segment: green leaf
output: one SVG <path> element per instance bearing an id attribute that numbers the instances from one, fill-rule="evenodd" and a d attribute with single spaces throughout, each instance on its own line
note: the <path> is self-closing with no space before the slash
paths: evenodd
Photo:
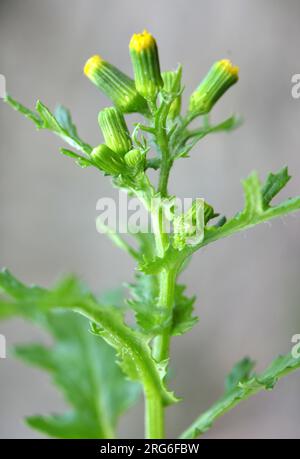
<path id="1" fill-rule="evenodd" d="M 267 207 L 275 196 L 278 194 L 281 189 L 285 187 L 285 186 L 291 178 L 288 174 L 288 169 L 289 168 L 285 167 L 276 174 L 270 173 L 267 178 L 265 183 L 262 188 L 261 193 L 262 191 L 263 203 L 264 207 Z"/>
<path id="2" fill-rule="evenodd" d="M 50 347 L 39 344 L 20 345 L 15 348 L 16 355 L 32 365 L 39 367 L 50 374 L 54 382 L 61 390 L 72 409 L 70 413 L 51 416 L 35 416 L 28 419 L 29 424 L 46 434 L 61 438 L 110 438 L 114 436 L 115 429 L 119 416 L 134 403 L 140 391 L 139 386 L 127 380 L 121 370 L 115 362 L 115 351 L 104 341 L 98 339 L 90 333 L 87 320 L 83 317 L 70 311 L 52 310 L 53 305 L 68 305 L 93 298 L 85 289 L 71 278 L 60 284 L 57 289 L 51 292 L 37 287 L 27 287 L 12 276 L 8 271 L 0 272 L 0 284 L 2 292 L 14 299 L 15 301 L 0 298 L 0 318 L 6 318 L 12 315 L 21 315 L 46 329 L 51 334 L 54 344 Z M 110 302 L 118 297 L 110 295 L 105 295 L 104 301 Z"/>
<path id="3" fill-rule="evenodd" d="M 147 259 L 151 260 L 153 256 L 153 252 L 155 249 L 155 238 L 153 233 L 149 232 L 139 232 L 134 234 L 139 244 L 139 250 L 140 252 L 143 256 L 143 260 Z"/>
<path id="4" fill-rule="evenodd" d="M 225 393 L 229 392 L 237 386 L 240 382 L 244 382 L 248 380 L 255 365 L 255 362 L 251 360 L 247 357 L 245 357 L 245 358 L 238 362 L 233 368 L 227 377 L 225 381 Z"/>
<path id="5" fill-rule="evenodd" d="M 61 105 L 58 105 L 55 110 L 54 116 L 60 125 L 64 130 L 68 132 L 69 135 L 73 137 L 77 137 L 78 136 L 77 129 L 74 123 L 73 123 L 70 111 L 65 107 Z"/>
<path id="6" fill-rule="evenodd" d="M 50 111 L 42 102 L 38 100 L 36 104 L 36 109 L 41 118 L 43 122 L 42 129 L 47 129 L 53 132 L 59 136 L 70 145 L 75 148 L 89 155 L 92 151 L 92 147 L 85 143 L 76 135 L 71 134 L 70 130 L 70 126 L 64 128 Z"/>
<path id="7" fill-rule="evenodd" d="M 259 375 L 252 374 L 253 364 L 249 359 L 245 359 L 237 364 L 227 380 L 225 395 L 195 421 L 180 437 L 183 439 L 194 439 L 208 430 L 209 430 L 215 421 L 242 401 L 247 399 L 262 390 L 268 390 L 272 389 L 278 380 L 291 372 L 300 368 L 300 357 L 294 359 L 290 353 L 284 356 L 280 356 L 274 360 L 264 372 Z"/>
<path id="8" fill-rule="evenodd" d="M 119 416 L 131 406 L 139 392 L 139 388 L 125 379 L 121 371 L 115 363 L 115 353 L 105 342 L 96 339 L 89 331 L 87 321 L 82 317 L 71 312 L 57 311 L 46 316 L 43 325 L 47 324 L 47 328 L 53 336 L 55 344 L 51 347 L 36 345 L 17 346 L 15 350 L 17 356 L 29 363 L 47 371 L 51 374 L 53 381 L 62 391 L 67 401 L 73 408 L 72 416 L 43 417 L 44 427 L 36 425 L 43 432 L 51 435 L 51 430 L 46 429 L 46 422 L 51 423 L 52 429 L 56 428 L 56 436 L 63 438 L 69 437 L 74 438 L 110 438 L 114 436 L 114 432 Z M 70 426 L 67 421 L 71 422 Z"/>
<path id="9" fill-rule="evenodd" d="M 239 116 L 233 115 L 232 116 L 228 118 L 224 121 L 216 125 L 208 127 L 209 133 L 215 133 L 224 131 L 226 132 L 230 132 L 235 129 L 241 126 L 242 122 L 242 120 Z"/>
<path id="10" fill-rule="evenodd" d="M 168 405 L 177 401 L 173 393 L 167 390 L 164 380 L 164 373 L 161 368 L 152 357 L 150 346 L 145 338 L 125 324 L 123 318 L 124 310 L 99 303 L 93 295 L 75 277 L 69 277 L 50 290 L 26 287 L 5 270 L 0 277 L 0 287 L 6 295 L 3 300 L 5 315 L 7 317 L 8 302 L 6 296 L 12 297 L 11 303 L 14 313 L 25 316 L 32 310 L 42 316 L 60 308 L 74 311 L 82 315 L 93 323 L 93 331 L 117 351 L 119 362 L 122 368 L 130 379 L 137 380 L 143 384 L 144 389 L 147 394 L 155 394 L 161 398 L 164 404 Z M 2 308 L 2 301 L 0 297 L 0 312 Z M 14 293 L 13 284 L 17 287 Z M 36 292 L 33 296 L 32 291 Z"/>
<path id="11" fill-rule="evenodd" d="M 70 439 L 80 439 L 99 438 L 99 436 L 93 437 L 94 426 L 91 426 L 88 419 L 84 419 L 80 416 L 79 418 L 76 413 L 72 412 L 73 413 L 67 413 L 60 415 L 38 416 L 31 416 L 26 419 L 27 424 L 32 428 L 46 434 L 51 437 Z"/>
<path id="12" fill-rule="evenodd" d="M 76 164 L 83 168 L 94 166 L 94 163 L 88 159 L 79 155 L 76 153 L 70 150 L 64 148 L 60 148 L 60 152 L 64 155 L 72 158 L 75 159 Z"/>
<path id="13" fill-rule="evenodd" d="M 15 110 L 22 114 L 29 119 L 34 122 L 34 123 L 38 129 L 42 129 L 43 122 L 39 115 L 35 112 L 29 109 L 17 101 L 12 98 L 11 96 L 7 95 L 4 99 L 4 101 L 8 104 Z"/>
<path id="14" fill-rule="evenodd" d="M 139 260 L 140 256 L 138 252 L 114 229 L 110 228 L 107 224 L 105 224 L 101 218 L 97 218 L 96 223 L 98 233 L 99 232 L 104 234 L 119 248 L 126 252 L 131 256 L 136 259 Z"/>
<path id="15" fill-rule="evenodd" d="M 204 117 L 204 124 L 202 127 L 192 130 L 184 130 L 182 134 L 182 138 L 178 139 L 175 135 L 174 139 L 177 142 L 174 144 L 175 152 L 174 159 L 185 158 L 189 157 L 188 154 L 195 145 L 202 139 L 207 135 L 213 133 L 225 132 L 229 132 L 239 127 L 242 123 L 242 118 L 233 115 L 222 122 L 216 125 L 211 125 L 207 117 Z M 186 142 L 191 139 L 193 140 L 189 143 Z"/>
<path id="16" fill-rule="evenodd" d="M 271 200 L 283 187 L 289 180 L 287 169 L 284 169 L 277 174 L 270 174 L 262 187 L 257 174 L 255 171 L 246 179 L 243 182 L 245 200 L 244 209 L 238 213 L 231 219 L 227 220 L 222 226 L 216 226 L 206 227 L 204 238 L 202 242 L 194 247 L 186 250 L 186 255 L 189 255 L 200 248 L 207 245 L 212 242 L 231 235 L 235 233 L 249 228 L 277 217 L 286 215 L 292 212 L 300 210 L 300 196 L 288 199 L 275 206 L 269 206 Z"/>
<path id="17" fill-rule="evenodd" d="M 160 168 L 161 164 L 161 158 L 155 158 L 157 157 L 153 158 L 147 159 L 146 164 L 146 171 L 147 169 L 151 169 L 158 170 Z"/>
<path id="18" fill-rule="evenodd" d="M 128 304 L 134 311 L 137 324 L 146 335 L 153 336 L 162 332 L 166 327 L 170 325 L 170 315 L 168 310 L 157 305 L 159 290 L 158 277 L 153 275 L 146 275 L 141 273 L 137 273 L 135 283 L 129 285 L 131 296 L 132 294 L 132 299 L 128 300 Z"/>
<path id="19" fill-rule="evenodd" d="M 168 269 L 173 268 L 180 265 L 184 260 L 184 255 L 183 257 L 184 252 L 176 249 L 172 246 L 169 246 L 165 253 L 164 257 L 156 257 L 150 260 L 148 257 L 144 257 L 142 261 L 138 264 L 138 269 L 146 274 L 158 274 L 164 269 Z"/>
<path id="20" fill-rule="evenodd" d="M 58 118 L 55 117 L 50 111 L 41 101 L 37 101 L 36 108 L 37 113 L 27 108 L 15 100 L 10 96 L 6 96 L 5 101 L 7 103 L 13 108 L 33 121 L 38 129 L 47 129 L 59 136 L 70 145 L 80 151 L 88 155 L 92 152 L 92 147 L 83 141 L 77 134 L 77 130 L 72 122 L 70 114 L 67 109 L 60 107 L 58 111 Z"/>
<path id="21" fill-rule="evenodd" d="M 186 287 L 183 285 L 176 285 L 175 290 L 175 303 L 173 311 L 173 320 L 172 327 L 171 331 L 172 335 L 177 336 L 181 335 L 189 331 L 198 321 L 198 317 L 192 315 L 193 313 L 194 305 L 196 297 L 189 298 L 184 294 Z"/>
<path id="22" fill-rule="evenodd" d="M 101 337 L 117 351 L 118 363 L 128 377 L 134 381 L 138 381 L 142 383 L 146 394 L 158 394 L 162 400 L 164 405 L 169 405 L 178 401 L 174 394 L 166 389 L 164 380 L 166 375 L 166 368 L 168 361 L 157 363 L 152 357 L 151 349 L 149 346 L 145 337 L 137 332 L 125 326 L 120 317 L 110 311 L 105 313 L 105 317 L 99 318 L 99 310 L 90 309 L 89 313 L 86 309 L 85 315 L 92 320 L 91 326 L 92 332 Z"/>

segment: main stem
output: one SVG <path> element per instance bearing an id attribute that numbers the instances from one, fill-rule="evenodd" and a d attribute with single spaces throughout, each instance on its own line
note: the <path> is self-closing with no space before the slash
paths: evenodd
<path id="1" fill-rule="evenodd" d="M 162 308 L 167 310 L 171 313 L 172 309 L 174 305 L 174 297 L 176 278 L 176 273 L 174 269 L 170 270 L 163 270 L 160 276 L 160 293 L 158 301 L 158 305 Z M 159 362 L 165 360 L 169 357 L 170 336 L 171 330 L 168 326 L 163 332 L 155 338 L 153 346 L 153 356 L 155 360 Z"/>
<path id="2" fill-rule="evenodd" d="M 156 107 L 154 103 L 152 106 L 152 112 L 155 119 L 156 141 L 161 154 L 161 164 L 159 181 L 158 186 L 158 191 L 164 198 L 168 193 L 167 189 L 170 170 L 172 165 L 172 161 L 169 149 L 168 137 L 166 131 L 166 123 L 169 107 L 168 105 L 159 118 L 156 115 Z M 146 394 L 145 412 L 146 438 L 157 439 L 165 438 L 165 417 L 163 401 L 159 394 L 155 393 Z M 171 316 L 174 303 L 174 298 L 176 278 L 177 273 L 175 268 L 166 268 L 159 274 L 159 294 L 158 303 L 159 307 L 169 311 Z M 165 231 L 163 209 L 156 209 L 152 216 L 152 221 L 154 224 L 154 230 L 157 256 L 163 257 L 168 246 L 169 240 L 168 236 Z M 168 359 L 170 342 L 171 326 L 169 326 L 159 335 L 154 339 L 152 352 L 154 358 L 158 363 Z"/>
<path id="3" fill-rule="evenodd" d="M 163 439 L 165 435 L 165 428 L 164 409 L 161 397 L 156 394 L 146 393 L 145 396 L 145 437 L 148 439 Z"/>
<path id="4" fill-rule="evenodd" d="M 156 393 L 155 394 L 149 393 L 151 394 L 146 394 L 145 407 L 146 438 L 155 439 L 160 439 L 165 437 L 165 420 L 164 405 L 160 395 Z M 160 293 L 158 303 L 161 307 L 171 311 L 173 307 L 176 277 L 176 271 L 172 269 L 170 270 L 164 270 L 160 275 Z M 153 356 L 156 361 L 159 362 L 166 360 L 169 356 L 170 336 L 171 331 L 170 326 L 164 330 L 162 334 L 157 336 L 154 340 L 153 347 Z"/>

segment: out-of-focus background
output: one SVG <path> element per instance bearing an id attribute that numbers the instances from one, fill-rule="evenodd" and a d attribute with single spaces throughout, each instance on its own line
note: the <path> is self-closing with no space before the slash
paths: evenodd
<path id="1" fill-rule="evenodd" d="M 52 108 L 59 102 L 70 108 L 82 138 L 95 145 L 101 141 L 97 120 L 98 110 L 109 103 L 83 75 L 82 68 L 86 59 L 97 52 L 131 75 L 128 45 L 131 34 L 147 28 L 158 39 L 162 70 L 175 68 L 179 61 L 184 67 L 183 79 L 187 94 L 192 91 L 213 62 L 221 58 L 229 58 L 240 67 L 240 81 L 221 101 L 213 113 L 213 120 L 219 121 L 236 111 L 244 116 L 245 124 L 234 133 L 211 136 L 202 141 L 189 160 L 178 161 L 171 177 L 170 190 L 182 197 L 204 197 L 220 212 L 231 215 L 243 206 L 240 180 L 256 168 L 262 177 L 288 163 L 293 179 L 281 195 L 281 199 L 300 193 L 300 101 L 291 97 L 291 76 L 300 72 L 299 48 L 300 38 L 300 3 L 296 0 L 281 1 L 157 0 L 75 0 L 71 2 L 28 0 L 0 0 L 0 72 L 6 76 L 8 92 L 31 108 L 38 97 Z M 235 362 L 247 354 L 256 360 L 260 370 L 278 354 L 290 351 L 292 334 L 300 333 L 300 242 L 300 215 L 296 214 L 258 227 L 215 244 L 197 254 L 183 277 L 189 285 L 189 292 L 198 295 L 197 310 L 201 321 L 189 334 L 175 340 L 172 351 L 174 382 L 173 387 L 185 402 L 168 410 L 168 435 L 173 438 L 222 393 L 224 377 Z M 99 233 L 95 229 L 96 201 L 102 196 L 117 196 L 107 180 L 94 170 L 82 170 L 57 152 L 63 142 L 46 132 L 36 132 L 32 123 L 0 103 L 0 243 L 1 265 L 8 267 L 22 280 L 48 286 L 63 273 L 73 272 L 83 277 L 92 288 L 100 291 L 130 280 L 134 264 Z M 259 394 L 219 420 L 207 437 L 259 438 L 300 437 L 300 374 L 294 374 L 281 381 L 273 392 Z M 65 404 L 45 375 L 9 357 L 0 361 L 0 437 L 39 437 L 22 423 L 25 415 L 61 411 Z M 0 324 L 0 333 L 5 335 L 9 345 L 42 337 L 40 332 L 19 320 Z M 142 406 L 138 405 L 124 418 L 119 429 L 121 437 L 142 437 Z"/>

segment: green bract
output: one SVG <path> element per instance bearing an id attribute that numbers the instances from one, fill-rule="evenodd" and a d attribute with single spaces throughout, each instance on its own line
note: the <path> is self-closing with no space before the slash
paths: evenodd
<path id="1" fill-rule="evenodd" d="M 108 147 L 116 153 L 123 155 L 131 149 L 132 145 L 129 132 L 124 118 L 121 112 L 117 109 L 113 107 L 109 107 L 99 112 L 98 119 L 99 125 L 101 129 L 106 143 Z"/>
<path id="2" fill-rule="evenodd" d="M 121 155 L 117 153 L 112 150 L 105 144 L 101 144 L 93 149 L 91 153 L 91 158 L 97 167 L 109 175 L 115 176 L 119 176 L 123 172 L 125 171 L 125 164 L 123 159 Z"/>
<path id="3" fill-rule="evenodd" d="M 84 72 L 89 79 L 124 113 L 140 112 L 142 113 L 147 112 L 147 104 L 146 102 L 137 91 L 135 85 L 134 81 L 114 66 L 111 64 L 105 61 L 99 56 L 95 55 L 88 59 L 85 65 Z"/>
<path id="4" fill-rule="evenodd" d="M 190 97 L 190 104 L 189 108 L 190 112 L 199 115 L 203 115 L 209 113 L 214 105 L 230 87 L 238 81 L 238 67 L 234 67 L 229 60 L 224 59 L 214 64 L 204 79 Z"/>
<path id="5" fill-rule="evenodd" d="M 145 30 L 142 34 L 134 34 L 130 42 L 129 48 L 132 62 L 135 79 L 135 83 L 137 90 L 144 98 L 150 102 L 155 101 L 157 95 L 161 86 L 163 86 L 163 82 L 161 77 L 158 51 L 156 42 L 152 35 Z"/>
<path id="6" fill-rule="evenodd" d="M 234 215 L 225 217 L 199 196 L 191 204 L 189 209 L 180 209 L 175 196 L 168 191 L 169 176 L 174 162 L 187 157 L 196 143 L 209 134 L 232 131 L 241 123 L 238 117 L 232 116 L 216 124 L 211 124 L 207 115 L 221 97 L 238 79 L 238 69 L 225 59 L 214 64 L 203 81 L 191 96 L 188 113 L 181 112 L 182 68 L 161 73 L 156 42 L 147 31 L 134 35 L 130 43 L 130 52 L 133 65 L 134 81 L 98 56 L 88 59 L 84 72 L 115 106 L 101 110 L 98 119 L 105 143 L 93 147 L 81 139 L 67 109 L 61 106 L 53 113 L 38 100 L 35 111 L 28 109 L 8 95 L 4 101 L 31 120 L 37 128 L 51 130 L 77 151 L 62 148 L 61 153 L 73 159 L 81 168 L 94 167 L 111 176 L 115 186 L 140 199 L 151 218 L 152 232 L 137 231 L 128 236 L 136 240 L 134 244 L 100 221 L 101 228 L 114 243 L 133 258 L 137 265 L 134 282 L 127 286 L 129 294 L 117 290 L 100 297 L 93 294 L 76 278 L 70 276 L 50 289 L 24 285 L 5 269 L 0 273 L 0 319 L 20 316 L 45 328 L 52 336 L 53 346 L 37 344 L 16 347 L 17 356 L 49 373 L 53 381 L 62 392 L 70 408 L 65 414 L 29 417 L 27 421 L 34 428 L 57 438 L 111 438 L 117 435 L 116 428 L 120 415 L 134 403 L 143 389 L 145 400 L 145 437 L 150 438 L 163 438 L 165 434 L 165 407 L 180 401 L 170 388 L 166 378 L 170 364 L 170 344 L 173 337 L 183 335 L 196 324 L 198 319 L 194 312 L 195 297 L 187 297 L 186 286 L 179 283 L 179 277 L 193 254 L 208 244 L 276 217 L 283 216 L 300 209 L 300 197 L 291 198 L 273 206 L 272 201 L 291 179 L 286 167 L 269 175 L 263 184 L 255 171 L 242 181 L 244 193 L 244 207 Z M 271 389 L 280 378 L 300 367 L 300 357 L 286 356 L 277 358 L 262 374 L 253 374 L 253 362 L 249 359 L 240 360 L 227 379 L 224 396 L 196 420 L 182 433 L 181 438 L 195 438 L 211 427 L 215 420 L 243 400 L 263 389 Z M 130 135 L 123 113 L 134 111 L 144 114 L 144 119 L 137 123 Z M 152 183 L 148 175 L 149 168 L 157 172 L 157 183 Z M 127 322 L 128 310 L 134 311 L 135 324 Z M 196 120 L 199 124 L 191 129 L 191 122 Z"/>

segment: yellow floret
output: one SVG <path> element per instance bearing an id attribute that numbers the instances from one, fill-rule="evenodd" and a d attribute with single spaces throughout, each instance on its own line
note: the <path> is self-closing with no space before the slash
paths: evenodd
<path id="1" fill-rule="evenodd" d="M 225 71 L 234 76 L 238 77 L 239 67 L 237 66 L 233 66 L 230 60 L 226 59 L 225 59 L 218 61 L 218 65 L 222 67 L 224 71 Z"/>
<path id="2" fill-rule="evenodd" d="M 85 75 L 89 77 L 89 76 L 93 74 L 95 69 L 99 68 L 103 63 L 105 61 L 98 55 L 94 55 L 88 59 L 84 67 L 84 71 Z"/>
<path id="3" fill-rule="evenodd" d="M 142 33 L 133 35 L 130 42 L 129 48 L 137 52 L 140 52 L 144 50 L 154 46 L 155 44 L 155 40 L 153 36 L 146 30 L 145 29 Z"/>

